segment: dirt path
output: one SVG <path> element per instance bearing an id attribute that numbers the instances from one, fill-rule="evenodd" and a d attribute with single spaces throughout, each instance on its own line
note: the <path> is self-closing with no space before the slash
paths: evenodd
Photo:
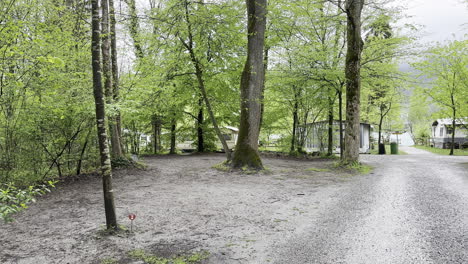
<path id="1" fill-rule="evenodd" d="M 142 249 L 153 254 L 166 257 L 175 254 L 205 250 L 211 253 L 207 263 L 262 263 L 267 259 L 271 247 L 293 234 L 297 227 L 315 215 L 319 208 L 330 201 L 341 185 L 353 179 L 350 175 L 344 173 L 336 175 L 326 171 L 307 170 L 312 168 L 319 169 L 331 166 L 333 161 L 308 161 L 264 158 L 264 162 L 270 171 L 260 175 L 250 175 L 223 173 L 210 167 L 225 160 L 222 155 L 197 155 L 148 158 L 144 161 L 149 165 L 148 171 L 121 171 L 115 174 L 116 204 L 120 224 L 129 226 L 128 213 L 136 213 L 134 235 L 122 237 L 116 236 L 111 237 L 99 235 L 99 230 L 103 228 L 104 220 L 100 179 L 88 177 L 59 188 L 16 216 L 17 221 L 10 224 L 0 224 L 1 263 L 100 263 L 102 259 L 112 258 L 122 263 L 140 263 L 127 258 L 127 252 L 136 249 Z"/>
<path id="2" fill-rule="evenodd" d="M 225 160 L 222 155 L 201 155 L 146 158 L 150 168 L 146 171 L 119 171 L 115 176 L 116 202 L 120 224 L 129 226 L 128 213 L 137 214 L 134 234 L 126 236 L 102 236 L 99 232 L 104 223 L 100 178 L 87 178 L 60 187 L 17 216 L 17 222 L 10 224 L 0 223 L 0 263 L 97 263 L 111 258 L 120 263 L 142 264 L 128 257 L 128 251 L 142 249 L 151 254 L 167 257 L 176 254 L 207 250 L 211 255 L 203 263 L 301 263 L 468 263 L 468 172 L 468 157 L 452 157 L 427 154 L 415 149 L 402 149 L 410 155 L 362 156 L 362 160 L 376 167 L 372 174 L 352 176 L 343 172 L 335 173 L 326 170 L 334 161 L 311 161 L 265 158 L 264 162 L 269 169 L 268 173 L 257 175 L 244 175 L 237 173 L 223 173 L 210 167 Z"/>

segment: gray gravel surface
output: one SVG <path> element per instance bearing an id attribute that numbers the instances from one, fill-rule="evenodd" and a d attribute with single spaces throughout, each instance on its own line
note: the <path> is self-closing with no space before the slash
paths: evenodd
<path id="1" fill-rule="evenodd" d="M 272 251 L 276 251 L 272 259 L 272 263 L 447 263 L 468 263 L 468 157 L 457 157 L 441 156 L 413 148 L 402 148 L 409 155 L 389 156 L 362 156 L 361 160 L 376 167 L 372 174 L 347 183 L 337 192 L 334 201 L 326 207 L 322 207 L 311 220 L 286 241 L 278 244 Z"/>

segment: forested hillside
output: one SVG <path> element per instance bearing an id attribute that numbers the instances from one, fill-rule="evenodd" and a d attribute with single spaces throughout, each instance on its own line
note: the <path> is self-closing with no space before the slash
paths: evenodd
<path id="1" fill-rule="evenodd" d="M 131 155 L 181 153 L 183 143 L 199 153 L 229 148 L 223 130 L 227 126 L 241 129 L 239 136 L 242 140 L 234 149 L 234 167 L 250 166 L 260 168 L 258 149 L 286 152 L 295 155 L 305 152 L 308 122 L 326 121 L 329 125 L 323 131 L 327 135 L 323 155 L 332 155 L 333 122 L 348 122 L 350 131 L 340 131 L 340 149 L 347 149 L 343 140 L 347 138 L 348 150 L 353 151 L 359 122 L 372 124 L 376 132 L 385 129 L 403 129 L 406 120 L 401 120 L 402 89 L 408 89 L 407 76 L 398 70 L 400 60 L 414 54 L 413 44 L 416 27 L 398 24 L 401 9 L 378 0 L 354 3 L 340 0 L 314 1 L 248 1 L 247 9 L 244 2 L 231 0 L 149 0 L 145 1 L 127 0 L 92 1 L 74 0 L 2 0 L 0 7 L 0 183 L 23 187 L 50 180 L 97 171 L 105 145 L 100 151 L 96 124 L 95 89 L 93 93 L 92 45 L 100 60 L 95 62 L 94 86 L 99 80 L 105 107 L 105 118 L 98 118 L 98 125 L 105 129 L 106 139 L 113 166 L 131 163 Z M 443 48 L 432 50 L 433 56 L 445 56 L 455 49 L 466 56 L 466 41 L 448 46 L 447 54 L 442 52 Z M 466 100 L 466 67 L 456 66 L 455 70 L 464 71 L 459 79 L 461 93 L 453 92 Z M 416 66 L 431 78 L 438 75 L 422 62 Z M 92 2 L 96 4 L 94 31 L 96 39 L 92 42 Z M 344 158 L 353 162 L 358 160 L 355 151 Z M 434 94 L 421 90 L 421 97 L 427 98 Z M 466 110 L 466 104 L 464 110 L 452 110 L 454 117 Z M 432 96 L 434 102 L 447 103 Z M 463 105 L 463 99 L 457 99 L 456 104 Z"/>

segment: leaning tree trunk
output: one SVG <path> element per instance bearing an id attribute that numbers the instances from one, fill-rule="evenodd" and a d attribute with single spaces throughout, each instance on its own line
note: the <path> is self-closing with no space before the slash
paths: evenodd
<path id="1" fill-rule="evenodd" d="M 107 229 L 118 229 L 114 200 L 114 194 L 112 186 L 112 176 L 109 149 L 107 138 L 105 108 L 105 104 L 101 79 L 100 56 L 100 26 L 99 7 L 98 0 L 92 0 L 92 59 L 93 81 L 93 86 L 95 102 L 97 126 L 97 130 L 101 162 L 101 169 L 103 184 L 104 200 L 106 220 Z"/>
<path id="2" fill-rule="evenodd" d="M 360 75 L 360 68 L 361 54 L 363 46 L 363 42 L 361 38 L 361 14 L 364 2 L 364 0 L 346 0 L 345 6 L 347 17 L 347 48 L 345 68 L 346 86 L 346 118 L 345 141 L 345 148 L 342 163 L 347 164 L 354 163 L 359 161 L 360 131 L 360 88 L 361 84 Z"/>
<path id="3" fill-rule="evenodd" d="M 184 4 L 185 10 L 185 17 L 187 25 L 188 40 L 187 44 L 181 37 L 180 39 L 182 43 L 189 53 L 190 57 L 195 69 L 195 73 L 197 80 L 199 89 L 207 110 L 209 116 L 211 120 L 213 127 L 218 138 L 221 143 L 226 154 L 227 160 L 231 160 L 231 152 L 224 137 L 221 132 L 216 119 L 209 99 L 206 90 L 202 65 L 201 64 L 195 53 L 194 47 L 192 27 L 188 6 L 188 2 L 189 1 L 185 0 Z"/>
<path id="4" fill-rule="evenodd" d="M 241 112 L 239 134 L 234 154 L 231 165 L 233 168 L 237 168 L 246 166 L 251 169 L 264 169 L 258 151 L 258 147 L 259 129 L 261 117 L 261 104 L 260 102 L 265 74 L 264 69 L 264 47 L 266 23 L 266 10 L 267 0 L 247 0 L 248 26 L 248 38 L 247 59 L 242 73 L 240 89 L 241 91 Z"/>

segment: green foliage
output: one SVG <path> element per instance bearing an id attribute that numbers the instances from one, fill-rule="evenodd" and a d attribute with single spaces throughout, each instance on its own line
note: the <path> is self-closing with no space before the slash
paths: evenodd
<path id="1" fill-rule="evenodd" d="M 421 61 L 411 65 L 419 71 L 418 78 L 424 78 L 424 83 L 420 86 L 416 88 L 419 94 L 429 99 L 434 104 L 438 106 L 438 116 L 445 118 L 458 118 L 468 116 L 468 108 L 466 98 L 468 98 L 468 71 L 467 64 L 468 66 L 468 40 L 459 41 L 455 40 L 443 44 L 439 43 L 425 52 L 422 62 Z"/>
<path id="2" fill-rule="evenodd" d="M 88 27 L 85 20 L 81 19 L 86 10 L 81 6 L 72 7 L 59 5 L 53 0 L 40 1 L 36 0 L 28 1 L 19 0 L 9 6 L 10 1 L 1 1 L 0 10 L 9 10 L 0 14 L 0 21 L 8 21 L 0 24 L 0 69 L 2 81 L 0 83 L 0 182 L 15 182 L 21 185 L 30 185 L 45 178 L 73 174 L 77 171 L 79 165 L 84 170 L 96 165 L 95 143 L 88 135 L 93 128 L 94 122 L 92 94 L 89 89 L 91 85 L 89 41 L 83 41 L 88 38 Z"/>
<path id="3" fill-rule="evenodd" d="M 55 187 L 56 181 L 49 181 L 43 184 L 34 186 L 30 186 L 26 188 L 20 188 L 16 187 L 14 183 L 8 183 L 0 184 L 0 217 L 6 222 L 10 222 L 14 220 L 12 215 L 24 209 L 28 208 L 28 204 L 36 201 L 35 197 L 45 194 L 51 191 L 49 189 Z"/>
<path id="4" fill-rule="evenodd" d="M 148 254 L 144 250 L 136 249 L 128 253 L 129 256 L 137 260 L 140 260 L 146 263 L 151 264 L 192 264 L 201 263 L 202 259 L 203 260 L 209 257 L 209 253 L 204 251 L 202 252 L 191 254 L 193 255 L 178 256 L 170 258 L 164 258 Z"/>
<path id="5" fill-rule="evenodd" d="M 9 1 L 0 1 L 0 36 L 0 182 L 29 186 L 44 180 L 94 170 L 99 166 L 91 76 L 90 39 L 89 8 L 87 4 L 76 4 L 72 1 L 40 0 L 16 0 L 11 6 Z M 246 53 L 245 3 L 241 1 L 227 1 L 162 0 L 157 7 L 142 9 L 137 17 L 137 40 L 142 50 L 142 56 L 125 56 L 120 81 L 120 99 L 106 106 L 107 115 L 115 117 L 119 112 L 122 118 L 123 142 L 125 152 L 135 154 L 156 152 L 151 142 L 146 142 L 143 136 L 155 134 L 155 126 L 159 125 L 162 149 L 160 153 L 167 152 L 171 136 L 171 124 L 176 123 L 176 142 L 191 141 L 197 143 L 198 114 L 202 110 L 204 117 L 202 124 L 205 146 L 208 151 L 216 149 L 216 137 L 200 94 L 194 66 L 199 66 L 214 113 L 221 126 L 228 125 L 236 127 L 239 123 L 240 77 Z M 268 58 L 261 137 L 283 136 L 274 149 L 289 153 L 293 136 L 297 137 L 293 154 L 298 154 L 305 142 L 305 124 L 325 119 L 330 108 L 337 119 L 337 93 L 343 93 L 344 77 L 343 70 L 344 60 L 346 15 L 333 2 L 324 2 L 271 0 L 269 7 L 266 46 L 268 50 Z M 369 122 L 375 122 L 380 105 L 387 109 L 392 104 L 386 125 L 394 127 L 402 122 L 392 122 L 399 118 L 398 93 L 401 83 L 394 80 L 397 76 L 395 56 L 400 56 L 408 39 L 398 35 L 398 30 L 390 27 L 398 15 L 381 7 L 371 11 L 365 21 L 366 43 L 363 58 L 363 87 L 363 115 Z M 127 159 L 113 160 L 113 167 L 140 166 Z M 128 27 L 128 7 L 123 3 L 119 21 Z M 292 133 L 293 113 L 297 113 L 296 136 Z M 190 38 L 193 43 L 193 55 L 187 49 Z"/>

